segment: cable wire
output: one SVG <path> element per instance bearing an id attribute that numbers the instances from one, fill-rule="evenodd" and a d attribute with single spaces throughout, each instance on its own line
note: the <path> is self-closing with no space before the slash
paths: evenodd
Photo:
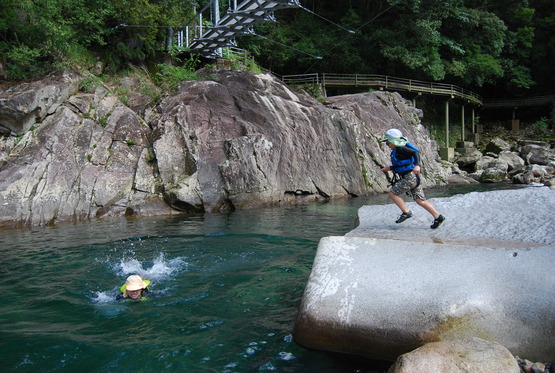
<path id="1" fill-rule="evenodd" d="M 283 43 L 277 41 L 261 35 L 253 31 L 250 31 L 249 34 L 250 35 L 256 36 L 269 41 L 280 45 L 285 47 L 296 51 L 300 53 L 305 54 L 314 58 L 318 60 L 318 59 L 322 59 L 324 57 L 314 55 L 301 50 L 287 45 Z"/>
<path id="2" fill-rule="evenodd" d="M 311 10 L 306 8 L 299 4 L 299 7 L 304 10 L 336 26 L 350 33 L 355 33 L 355 31 L 344 27 L 327 19 Z"/>
<path id="3" fill-rule="evenodd" d="M 390 6 L 386 9 L 369 20 L 357 28 L 355 31 L 356 32 L 360 30 L 367 25 L 372 22 L 376 19 L 384 14 L 388 11 L 395 6 L 395 4 Z M 318 59 L 321 60 L 333 50 L 341 43 L 349 37 L 351 35 L 348 35 L 342 39 L 332 47 L 325 52 L 322 57 Z M 306 74 L 309 70 L 311 70 L 318 61 L 315 61 L 304 73 Z"/>

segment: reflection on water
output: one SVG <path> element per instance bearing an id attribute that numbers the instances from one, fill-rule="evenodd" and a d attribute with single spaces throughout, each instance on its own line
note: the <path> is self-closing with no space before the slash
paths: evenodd
<path id="1" fill-rule="evenodd" d="M 319 240 L 322 236 L 342 235 L 355 227 L 357 208 L 364 204 L 390 203 L 385 195 L 289 208 L 249 210 L 230 213 L 144 219 L 131 221 L 121 219 L 16 230 L 0 231 L 0 281 L 2 300 L 0 307 L 0 371 L 29 372 L 129 372 L 176 371 L 199 372 L 326 372 L 381 371 L 387 367 L 377 362 L 357 361 L 317 351 L 306 350 L 293 341 L 291 330 Z M 152 281 L 151 290 L 163 295 L 142 302 L 116 301 L 115 297 L 128 274 L 137 273 Z M 426 192 L 429 197 L 442 193 L 438 190 Z"/>

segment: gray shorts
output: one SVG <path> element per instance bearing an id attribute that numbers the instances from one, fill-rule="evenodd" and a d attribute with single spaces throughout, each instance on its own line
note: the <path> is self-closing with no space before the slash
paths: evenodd
<path id="1" fill-rule="evenodd" d="M 424 200 L 426 199 L 421 183 L 418 183 L 417 175 L 412 172 L 409 172 L 404 175 L 391 187 L 391 192 L 397 195 L 409 192 L 412 196 L 414 200 L 419 199 Z"/>

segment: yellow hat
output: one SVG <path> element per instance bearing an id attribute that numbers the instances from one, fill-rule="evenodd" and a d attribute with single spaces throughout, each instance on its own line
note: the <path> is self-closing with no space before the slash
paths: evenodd
<path id="1" fill-rule="evenodd" d="M 138 275 L 132 275 L 127 278 L 126 282 L 122 287 L 121 285 L 120 291 L 123 292 L 123 296 L 127 298 L 127 290 L 132 291 L 136 290 L 145 289 L 150 285 L 150 281 L 146 280 L 142 280 L 142 278 Z"/>

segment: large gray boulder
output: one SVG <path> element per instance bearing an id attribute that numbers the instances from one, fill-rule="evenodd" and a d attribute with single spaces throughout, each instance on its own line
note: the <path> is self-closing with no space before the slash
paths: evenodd
<path id="1" fill-rule="evenodd" d="M 479 150 L 475 148 L 470 148 L 467 152 L 456 159 L 456 163 L 460 168 L 466 170 L 464 171 L 472 172 L 476 171 L 476 163 L 484 156 Z"/>
<path id="2" fill-rule="evenodd" d="M 214 212 L 253 207 L 293 204 L 387 191 L 389 182 L 387 175 L 379 170 L 390 163 L 390 150 L 378 140 L 389 127 L 397 127 L 422 149 L 425 161 L 422 173 L 428 186 L 446 184 L 449 173 L 437 159 L 437 149 L 420 121 L 422 113 L 396 93 L 377 92 L 333 98 L 325 105 L 305 94 L 294 92 L 270 74 L 252 74 L 244 72 L 222 71 L 211 73 L 209 80 L 185 82 L 175 94 L 165 98 L 155 109 L 140 95 L 132 95 L 122 102 L 115 90 L 102 84 L 97 85 L 94 92 L 71 93 L 78 79 L 69 74 L 67 80 L 61 79 L 59 88 L 52 88 L 52 101 L 44 107 L 32 100 L 25 106 L 19 105 L 25 93 L 22 86 L 0 94 L 0 123 L 11 133 L 25 132 L 16 140 L 14 136 L 0 137 L 0 225 L 33 225 L 120 215 L 137 216 L 183 212 Z M 139 81 L 125 80 L 125 87 L 138 87 Z"/>
<path id="3" fill-rule="evenodd" d="M 295 93 L 268 74 L 255 75 L 235 72 L 222 72 L 214 75 L 214 82 L 185 82 L 176 95 L 165 100 L 159 109 L 160 115 L 153 117 L 150 124 L 154 129 L 154 147 L 160 174 L 175 206 L 190 206 L 207 211 L 296 203 L 301 198 L 314 201 L 339 197 L 364 195 L 370 192 L 385 192 L 388 188 L 388 181 L 380 169 L 390 163 L 388 148 L 377 141 L 389 127 L 397 126 L 422 149 L 425 159 L 424 175 L 429 186 L 445 183 L 448 175 L 437 160 L 437 150 L 429 139 L 429 134 L 420 122 L 421 111 L 407 104 L 399 94 L 378 92 L 329 98 L 326 107 L 309 96 Z"/>
<path id="4" fill-rule="evenodd" d="M 521 145 L 520 156 L 525 159 L 526 163 L 530 164 L 549 165 L 555 168 L 555 149 L 552 149 L 549 143 L 537 141 L 533 142 L 530 141 L 526 142 L 522 142 Z"/>
<path id="5" fill-rule="evenodd" d="M 499 373 L 520 373 L 520 367 L 516 360 L 504 346 L 494 342 L 489 342 L 479 338 L 467 338 L 460 340 L 453 340 L 430 343 L 408 353 L 401 355 L 389 369 L 387 373 L 474 373 L 478 372 Z"/>
<path id="6" fill-rule="evenodd" d="M 399 211 L 394 205 L 366 206 L 359 210 L 360 226 L 343 237 L 325 237 L 320 242 L 299 311 L 294 330 L 295 339 L 305 347 L 391 360 L 428 342 L 476 337 L 502 344 L 515 355 L 538 361 L 555 361 L 555 341 L 552 337 L 555 323 L 555 272 L 548 270 L 536 271 L 555 260 L 555 215 L 550 211 L 555 202 L 555 193 L 547 187 L 479 193 L 430 200 L 447 219 L 438 230 L 428 229 L 432 218 L 412 202 L 407 205 L 413 210 L 413 217 L 402 224 L 393 223 Z"/>

